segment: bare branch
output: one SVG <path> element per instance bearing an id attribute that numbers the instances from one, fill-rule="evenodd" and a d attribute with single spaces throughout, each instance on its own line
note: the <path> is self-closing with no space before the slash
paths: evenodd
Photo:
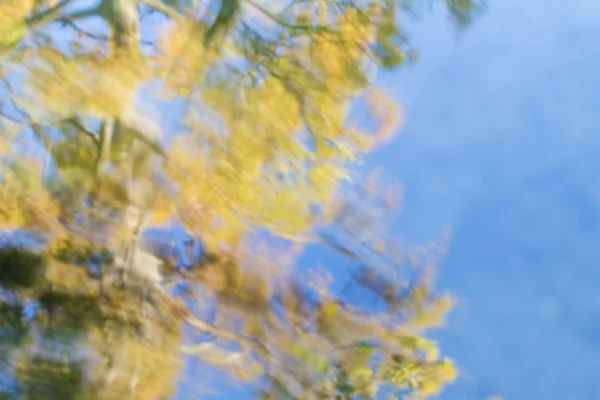
<path id="1" fill-rule="evenodd" d="M 68 19 L 61 19 L 61 22 L 71 28 L 77 33 L 81 35 L 98 41 L 107 42 L 110 40 L 110 37 L 106 35 L 92 33 L 87 31 L 83 29 L 79 26 L 73 21 Z M 145 40 L 140 40 L 140 44 L 147 46 L 151 46 L 155 44 L 151 41 Z"/>
<path id="2" fill-rule="evenodd" d="M 65 6 L 69 4 L 72 0 L 62 0 L 53 6 L 37 14 L 30 16 L 26 21 L 26 25 L 30 28 L 34 28 L 40 25 L 55 19 L 60 16 L 61 9 Z"/>
<path id="3" fill-rule="evenodd" d="M 99 15 L 100 7 L 98 6 L 75 12 L 66 16 L 61 14 L 62 9 L 73 0 L 62 0 L 62 1 L 42 12 L 30 17 L 26 20 L 26 26 L 30 29 L 35 29 L 47 23 L 55 21 L 72 21 L 92 16 Z"/>

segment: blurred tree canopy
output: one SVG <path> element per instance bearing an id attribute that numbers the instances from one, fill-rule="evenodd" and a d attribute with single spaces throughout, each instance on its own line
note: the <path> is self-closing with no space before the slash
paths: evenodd
<path id="1" fill-rule="evenodd" d="M 199 358 L 202 368 L 216 368 L 236 380 L 245 381 L 261 399 L 335 399 L 372 398 L 384 390 L 397 399 L 423 399 L 437 393 L 456 376 L 452 362 L 440 356 L 437 344 L 423 336 L 423 330 L 440 325 L 452 299 L 432 291 L 432 269 L 441 251 L 440 246 L 405 248 L 385 232 L 398 194 L 382 186 L 375 175 L 357 182 L 351 168 L 371 149 L 388 141 L 401 123 L 401 111 L 392 100 L 374 89 L 374 71 L 399 67 L 415 54 L 399 21 L 415 4 L 406 1 L 124 0 L 6 0 L 0 3 L 0 224 L 4 232 L 26 232 L 23 243 L 4 242 L 0 250 L 0 345 L 2 398 L 46 399 L 171 399 L 187 359 Z M 319 245 L 339 254 L 334 266 L 297 265 L 308 246 Z M 149 242 L 142 237 L 148 226 L 183 225 L 187 238 Z M 444 1 L 456 23 L 464 26 L 482 6 L 474 1 Z M 165 129 L 164 120 L 177 118 L 177 128 Z"/>

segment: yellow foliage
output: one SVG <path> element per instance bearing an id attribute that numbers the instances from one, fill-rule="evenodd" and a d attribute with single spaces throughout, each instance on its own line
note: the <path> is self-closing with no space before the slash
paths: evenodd
<path id="1" fill-rule="evenodd" d="M 153 398 L 170 396 L 181 364 L 178 355 L 183 321 L 217 337 L 233 341 L 272 370 L 283 370 L 295 380 L 330 381 L 332 367 L 339 361 L 356 394 L 372 398 L 383 377 L 400 388 L 410 388 L 415 399 L 433 395 L 456 376 L 452 362 L 440 358 L 437 344 L 416 336 L 419 331 L 441 323 L 453 300 L 431 294 L 429 281 L 418 282 L 405 298 L 396 299 L 393 289 L 377 294 L 391 312 L 368 316 L 340 302 L 325 287 L 312 299 L 287 289 L 297 282 L 285 275 L 284 262 L 272 255 L 254 258 L 239 249 L 255 255 L 261 251 L 249 244 L 248 238 L 265 229 L 282 238 L 313 238 L 318 223 L 333 221 L 339 208 L 338 188 L 349 176 L 349 167 L 375 146 L 389 140 L 403 120 L 398 105 L 381 92 L 371 91 L 367 65 L 386 9 L 383 2 L 305 1 L 272 16 L 264 31 L 248 33 L 246 24 L 238 23 L 219 49 L 207 48 L 203 40 L 208 25 L 164 2 L 156 2 L 171 19 L 168 27 L 156 29 L 157 43 L 150 44 L 151 52 L 113 51 L 114 42 L 88 46 L 84 34 L 64 37 L 68 51 L 46 39 L 17 49 L 13 62 L 22 62 L 26 74 L 22 94 L 12 93 L 27 122 L 53 139 L 50 157 L 59 170 L 45 174 L 46 160 L 12 155 L 0 136 L 1 161 L 15 161 L 16 167 L 2 170 L 0 189 L 0 227 L 36 228 L 51 234 L 44 283 L 72 292 L 83 291 L 98 300 L 98 323 L 88 328 L 85 342 L 99 354 L 113 354 L 114 370 L 100 363 L 92 371 L 94 388 L 106 398 Z M 216 296 L 218 312 L 227 307 L 236 311 L 212 323 L 192 323 L 192 313 L 172 316 L 156 305 L 147 317 L 141 296 L 134 301 L 126 290 L 99 294 L 99 284 L 78 264 L 107 241 L 112 251 L 132 237 L 118 216 L 128 201 L 128 190 L 110 164 L 100 180 L 95 167 L 105 132 L 89 128 L 133 110 L 134 96 L 140 85 L 160 79 L 168 100 L 184 100 L 183 131 L 165 150 L 164 163 L 151 172 L 165 175 L 170 187 L 155 187 L 148 211 L 151 223 L 178 222 L 202 240 L 207 258 L 202 260 L 202 268 L 184 277 L 194 287 L 201 286 Z M 28 33 L 24 21 L 35 2 L 10 0 L 0 4 L 0 49 L 11 49 Z M 108 232 L 100 243 L 92 243 L 65 233 L 65 225 L 79 217 L 97 223 Z M 365 99 L 367 113 L 377 121 L 375 131 L 359 129 L 350 107 Z M 147 321 L 158 340 L 145 341 L 131 331 Z M 285 296 L 285 318 L 278 318 L 270 307 L 277 295 Z M 238 365 L 227 370 L 234 376 L 250 378 L 256 376 Z M 85 120 L 85 129 L 71 126 L 60 118 L 75 116 Z M 390 247 L 376 242 L 372 250 L 383 252 Z M 372 367 L 376 351 L 383 368 Z"/>
<path id="2" fill-rule="evenodd" d="M 191 90 L 201 79 L 205 70 L 210 66 L 211 61 L 214 57 L 205 48 L 201 39 L 206 27 L 198 21 L 187 20 L 171 24 L 159 37 L 159 46 L 160 56 L 155 68 L 157 73 L 165 82 L 168 88 L 172 90 L 174 95 L 189 95 Z"/>
<path id="3" fill-rule="evenodd" d="M 0 5 L 0 52 L 20 40 L 25 33 L 25 28 L 26 28 L 24 19 L 31 10 L 34 4 L 34 0 L 4 0 Z"/>
<path id="4" fill-rule="evenodd" d="M 59 215 L 60 206 L 45 188 L 41 180 L 42 174 L 42 167 L 38 160 L 23 158 L 16 164 L 16 168 L 4 168 L 0 182 L 0 228 L 29 228 L 40 229 L 46 232 L 60 232 L 60 225 L 57 219 Z"/>
<path id="5" fill-rule="evenodd" d="M 54 50 L 48 49 L 39 49 L 37 56 L 29 55 L 33 65 L 30 69 L 28 83 L 36 95 L 36 104 L 43 104 L 44 111 L 51 114 L 66 115 L 81 114 L 99 117 L 111 117 L 120 116 L 123 110 L 129 107 L 135 88 L 147 77 L 145 63 L 137 57 L 133 56 L 114 58 L 103 58 L 93 54 L 82 55 L 69 58 Z"/>

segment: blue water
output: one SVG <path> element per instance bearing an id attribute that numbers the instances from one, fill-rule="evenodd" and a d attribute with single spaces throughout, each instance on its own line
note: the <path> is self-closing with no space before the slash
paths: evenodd
<path id="1" fill-rule="evenodd" d="M 451 27 L 439 11 L 417 23 L 413 37 L 422 51 L 422 58 L 415 67 L 382 78 L 388 90 L 406 105 L 407 123 L 400 137 L 391 145 L 371 157 L 371 165 L 382 164 L 406 185 L 405 211 L 399 222 L 399 229 L 416 239 L 433 238 L 445 223 L 452 227 L 453 235 L 449 251 L 441 267 L 438 287 L 454 292 L 459 301 L 446 329 L 437 335 L 445 352 L 455 358 L 461 369 L 461 379 L 440 397 L 448 400 L 481 399 L 498 394 L 507 399 L 549 399 L 589 400 L 600 398 L 600 382 L 597 378 L 600 365 L 600 178 L 600 115 L 597 111 L 600 82 L 600 3 L 592 0 L 560 1 L 492 1 L 487 14 L 459 38 L 448 35 Z"/>

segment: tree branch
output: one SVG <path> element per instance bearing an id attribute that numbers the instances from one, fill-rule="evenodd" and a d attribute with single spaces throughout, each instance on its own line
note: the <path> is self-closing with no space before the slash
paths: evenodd
<path id="1" fill-rule="evenodd" d="M 73 0 L 62 0 L 62 1 L 42 12 L 27 18 L 26 25 L 29 29 L 34 29 L 46 23 L 57 21 L 66 21 L 64 20 L 72 21 L 74 20 L 92 16 L 99 15 L 100 6 L 98 6 L 75 12 L 66 16 L 61 16 L 61 12 L 63 7 L 69 4 Z"/>
<path id="2" fill-rule="evenodd" d="M 280 16 L 274 14 L 269 11 L 259 4 L 252 0 L 246 0 L 246 2 L 262 14 L 274 22 L 286 28 L 296 29 L 301 30 L 308 30 L 316 32 L 334 32 L 334 30 L 331 26 L 325 25 L 299 24 L 294 24 L 287 21 Z"/>
<path id="3" fill-rule="evenodd" d="M 67 122 L 90 138 L 93 141 L 97 148 L 101 147 L 100 146 L 100 141 L 98 137 L 92 132 L 87 129 L 76 117 L 73 117 L 68 119 L 64 122 Z"/>
<path id="4" fill-rule="evenodd" d="M 60 21 L 65 25 L 69 26 L 71 28 L 77 33 L 84 36 L 98 41 L 107 42 L 110 40 L 110 37 L 106 35 L 92 33 L 87 31 L 83 29 L 79 26 L 73 21 L 65 18 Z M 140 40 L 140 44 L 147 46 L 151 46 L 155 44 L 151 41 L 145 40 Z"/>
<path id="5" fill-rule="evenodd" d="M 69 4 L 73 0 L 63 0 L 51 7 L 26 19 L 26 25 L 30 28 L 34 28 L 44 23 L 57 18 L 60 14 L 61 8 Z"/>

